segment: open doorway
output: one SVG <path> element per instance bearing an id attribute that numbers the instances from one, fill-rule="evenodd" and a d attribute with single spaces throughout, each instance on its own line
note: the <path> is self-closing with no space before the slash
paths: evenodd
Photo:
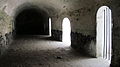
<path id="1" fill-rule="evenodd" d="M 71 44 L 71 38 L 70 33 L 71 35 L 71 28 L 70 21 L 67 17 L 63 19 L 62 26 L 63 30 L 62 28 L 63 31 L 62 36 L 62 41 L 65 45 L 66 43 L 66 46 L 70 46 Z"/>
<path id="2" fill-rule="evenodd" d="M 111 9 L 108 8 L 110 7 L 104 6 L 103 6 L 99 8 L 97 14 L 97 37 L 96 35 L 97 43 L 97 57 L 101 57 L 108 60 L 111 60 L 111 54 L 112 48 L 111 50 L 112 42 L 112 22 L 111 18 L 112 20 Z"/>
<path id="3" fill-rule="evenodd" d="M 15 18 L 15 27 L 16 35 L 49 35 L 49 18 L 48 14 L 44 11 L 36 7 L 28 7 L 30 8 L 26 8 L 20 11 Z"/>
<path id="4" fill-rule="evenodd" d="M 49 36 L 51 36 L 51 18 L 49 18 Z"/>

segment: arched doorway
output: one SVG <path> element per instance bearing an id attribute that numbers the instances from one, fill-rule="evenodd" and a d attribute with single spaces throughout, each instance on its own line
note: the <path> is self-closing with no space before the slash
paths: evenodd
<path id="1" fill-rule="evenodd" d="M 71 38 L 70 33 L 71 35 L 71 28 L 70 21 L 67 17 L 63 19 L 62 26 L 63 30 L 62 28 L 63 31 L 62 36 L 62 42 L 68 46 L 72 45 L 71 44 Z"/>
<path id="2" fill-rule="evenodd" d="M 17 35 L 49 35 L 49 19 L 48 15 L 45 11 L 35 7 L 28 7 L 26 8 L 25 8 L 19 12 L 15 18 L 15 30 Z"/>
<path id="3" fill-rule="evenodd" d="M 99 8 L 97 12 L 97 34 L 96 38 L 97 42 L 97 57 L 101 57 L 105 59 L 111 60 L 111 53 L 112 49 L 111 51 L 112 39 L 112 22 L 111 18 L 112 20 L 111 11 L 109 8 L 110 7 L 104 6 L 103 6 Z"/>

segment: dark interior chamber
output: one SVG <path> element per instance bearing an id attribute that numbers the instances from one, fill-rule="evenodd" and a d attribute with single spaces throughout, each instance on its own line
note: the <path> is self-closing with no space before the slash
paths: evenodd
<path id="1" fill-rule="evenodd" d="M 18 14 L 15 19 L 15 30 L 17 35 L 49 35 L 49 19 L 47 13 L 45 11 L 34 8 L 28 8 L 30 9 L 25 9 Z"/>

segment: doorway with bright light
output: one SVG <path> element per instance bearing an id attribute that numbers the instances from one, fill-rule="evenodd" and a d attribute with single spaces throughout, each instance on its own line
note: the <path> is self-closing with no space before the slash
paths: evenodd
<path id="1" fill-rule="evenodd" d="M 62 26 L 63 29 L 61 30 L 63 31 L 62 36 L 62 41 L 66 46 L 70 46 L 71 44 L 71 38 L 70 33 L 71 35 L 71 28 L 70 21 L 67 17 L 63 19 Z"/>
<path id="2" fill-rule="evenodd" d="M 96 28 L 97 34 L 96 38 L 97 42 L 96 40 L 97 44 L 96 42 L 97 46 L 96 48 L 98 49 L 96 49 L 97 51 L 97 57 L 103 57 L 101 58 L 106 59 L 110 61 L 111 61 L 112 50 L 111 46 L 112 48 L 112 16 L 111 9 L 109 7 L 105 6 L 102 6 L 98 9 L 96 19 L 97 17 L 97 30 Z"/>

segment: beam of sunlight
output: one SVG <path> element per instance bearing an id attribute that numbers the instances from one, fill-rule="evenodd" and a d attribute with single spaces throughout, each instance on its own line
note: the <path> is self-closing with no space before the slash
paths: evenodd
<path id="1" fill-rule="evenodd" d="M 68 18 L 64 18 L 62 24 L 63 29 L 62 40 L 63 43 L 67 45 L 65 46 L 70 46 L 71 44 L 71 36 L 70 35 L 71 31 L 70 20 Z"/>

